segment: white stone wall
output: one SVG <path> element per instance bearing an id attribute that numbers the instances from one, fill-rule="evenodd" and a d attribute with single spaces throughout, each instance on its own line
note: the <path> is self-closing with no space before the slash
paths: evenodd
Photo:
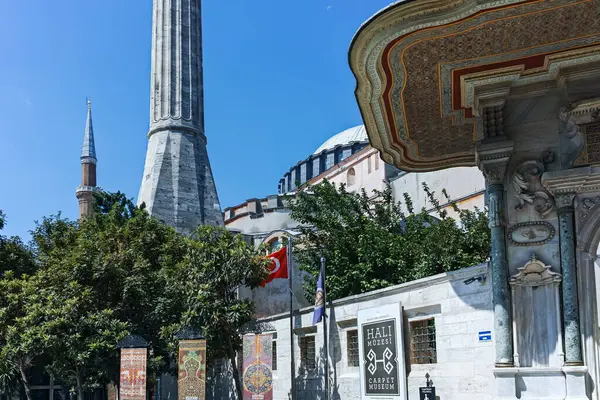
<path id="1" fill-rule="evenodd" d="M 448 202 L 443 195 L 441 190 L 445 189 L 452 200 L 456 200 L 475 197 L 474 201 L 466 201 L 461 207 L 467 209 L 471 209 L 476 206 L 480 208 L 484 208 L 484 199 L 485 181 L 481 172 L 475 167 L 459 167 L 430 172 L 418 173 L 408 173 L 390 182 L 396 199 L 404 203 L 404 193 L 408 193 L 412 199 L 415 212 L 419 212 L 422 208 L 431 209 L 433 206 L 429 201 L 423 188 L 423 183 L 427 183 L 428 187 L 435 192 L 434 196 L 442 205 Z"/>
<path id="2" fill-rule="evenodd" d="M 330 377 L 331 387 L 337 388 L 333 399 L 348 400 L 360 398 L 360 384 L 359 367 L 348 367 L 346 339 L 346 331 L 357 328 L 357 310 L 399 302 L 403 307 L 405 347 L 408 360 L 410 355 L 408 323 L 414 320 L 434 317 L 436 326 L 437 364 L 411 365 L 407 360 L 408 400 L 419 399 L 418 387 L 425 385 L 425 373 L 430 374 L 440 400 L 485 400 L 492 399 L 494 380 L 492 369 L 494 362 L 493 342 L 479 342 L 478 331 L 493 331 L 493 321 L 491 283 L 487 265 L 481 265 L 404 284 L 336 301 L 328 308 L 329 352 L 332 373 Z M 294 349 L 296 364 L 297 400 L 322 398 L 323 376 L 323 358 L 319 355 L 323 347 L 322 324 L 312 327 L 312 308 L 305 308 L 294 319 L 295 332 Z M 290 363 L 290 324 L 288 315 L 280 314 L 260 321 L 271 324 L 277 333 L 277 369 L 274 373 L 274 400 L 288 399 L 291 384 Z M 304 335 L 315 335 L 318 371 L 318 375 L 301 376 L 299 338 Z M 474 277 L 481 277 L 482 281 L 475 280 L 468 285 L 464 281 Z"/>
<path id="3" fill-rule="evenodd" d="M 325 179 L 337 185 L 341 184 L 345 184 L 348 191 L 353 192 L 359 192 L 364 189 L 371 196 L 374 190 L 383 190 L 385 185 L 385 163 L 379 157 L 378 151 L 372 148 L 368 147 L 349 159 L 341 162 L 317 180 L 311 181 L 312 186 L 318 184 Z M 348 174 L 351 167 L 355 172 L 353 185 L 348 182 Z"/>

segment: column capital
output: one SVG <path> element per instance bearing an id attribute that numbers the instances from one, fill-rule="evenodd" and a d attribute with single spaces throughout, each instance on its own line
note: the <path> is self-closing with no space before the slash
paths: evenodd
<path id="1" fill-rule="evenodd" d="M 488 186 L 494 184 L 503 184 L 506 174 L 507 168 L 514 146 L 512 141 L 502 140 L 504 141 L 487 141 L 479 144 L 476 153 L 476 161 L 479 168 L 482 172 Z"/>
<path id="2" fill-rule="evenodd" d="M 562 193 L 563 192 L 554 194 L 556 207 L 558 212 L 568 211 L 572 211 L 574 207 L 573 203 L 577 193 L 570 192 Z"/>

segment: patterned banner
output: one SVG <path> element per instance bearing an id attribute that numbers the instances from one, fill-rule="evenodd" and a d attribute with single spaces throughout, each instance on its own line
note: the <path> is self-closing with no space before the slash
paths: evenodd
<path id="1" fill-rule="evenodd" d="M 243 400 L 272 400 L 273 396 L 272 377 L 272 334 L 265 334 L 263 335 L 245 335 L 243 342 Z"/>
<path id="2" fill-rule="evenodd" d="M 147 348 L 137 348 L 131 349 L 125 348 L 121 350 L 120 377 L 119 400 L 146 400 L 146 376 Z"/>
<path id="3" fill-rule="evenodd" d="M 198 340 L 183 340 L 179 341 L 179 355 L 178 368 L 179 372 L 178 385 L 178 400 L 205 400 L 206 364 L 206 339 Z"/>

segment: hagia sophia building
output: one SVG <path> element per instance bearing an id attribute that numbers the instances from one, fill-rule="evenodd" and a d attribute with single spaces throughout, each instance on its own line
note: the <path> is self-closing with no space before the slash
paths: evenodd
<path id="1" fill-rule="evenodd" d="M 391 187 L 396 201 L 403 202 L 405 192 L 412 198 L 415 211 L 425 209 L 434 214 L 436 210 L 426 197 L 422 184 L 426 183 L 434 192 L 436 198 L 451 217 L 455 212 L 451 204 L 455 203 L 462 209 L 483 208 L 485 203 L 485 180 L 477 167 L 462 167 L 422 173 L 408 173 L 382 161 L 377 150 L 370 146 L 365 128 L 362 124 L 345 130 L 330 137 L 310 155 L 290 167 L 283 175 L 277 185 L 278 192 L 264 198 L 251 198 L 243 203 L 224 209 L 224 221 L 226 228 L 244 235 L 248 241 L 257 247 L 264 243 L 269 243 L 273 249 L 280 247 L 282 236 L 295 234 L 298 223 L 292 219 L 284 200 L 285 196 L 293 196 L 297 191 L 319 183 L 326 179 L 334 184 L 345 184 L 348 191 L 359 192 L 363 189 L 370 195 L 375 190 L 382 191 L 388 183 Z M 241 289 L 242 295 L 252 298 L 255 303 L 257 317 L 276 314 L 289 310 L 288 282 L 284 280 L 275 280 L 265 287 L 254 290 Z M 296 307 L 304 307 L 309 305 L 303 294 L 302 284 L 303 272 L 294 270 L 294 296 L 297 302 Z M 451 199 L 450 203 L 440 192 L 445 188 Z"/>

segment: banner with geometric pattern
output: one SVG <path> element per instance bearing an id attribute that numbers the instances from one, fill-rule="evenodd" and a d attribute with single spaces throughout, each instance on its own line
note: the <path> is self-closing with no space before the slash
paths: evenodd
<path id="1" fill-rule="evenodd" d="M 178 400 L 205 400 L 206 364 L 206 339 L 198 339 L 196 340 L 179 340 L 179 347 L 178 374 Z"/>
<path id="2" fill-rule="evenodd" d="M 271 334 L 266 334 L 256 335 L 250 334 L 243 337 L 243 400 L 273 400 L 272 348 L 272 344 L 273 338 Z"/>
<path id="3" fill-rule="evenodd" d="M 121 348 L 120 376 L 119 400 L 146 400 L 146 378 L 147 352 L 147 348 Z"/>

